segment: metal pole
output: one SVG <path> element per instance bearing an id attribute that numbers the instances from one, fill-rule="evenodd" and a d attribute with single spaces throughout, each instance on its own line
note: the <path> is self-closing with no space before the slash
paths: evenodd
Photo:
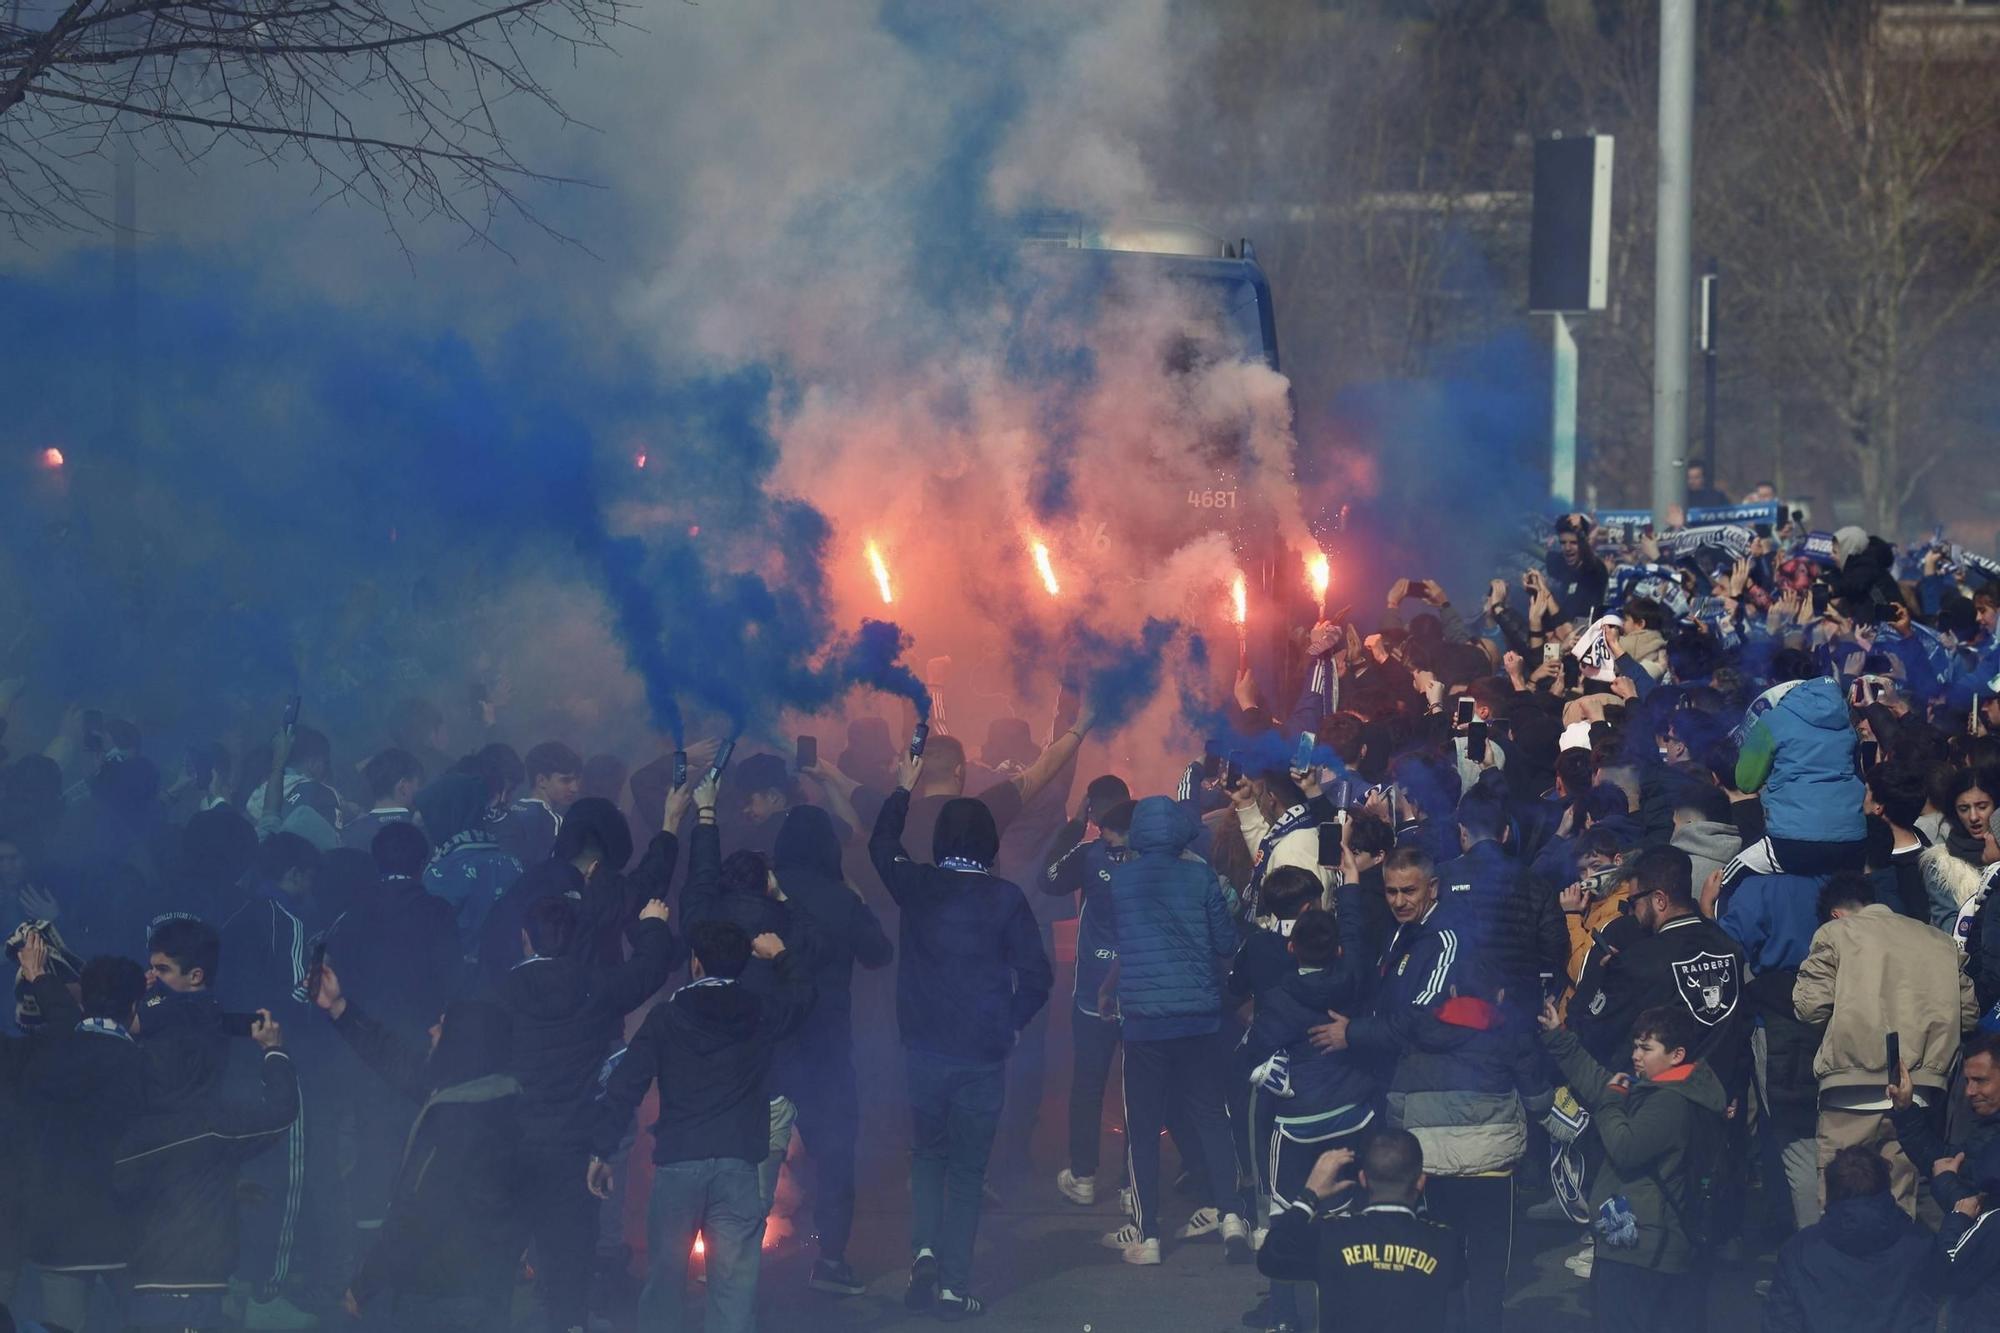
<path id="1" fill-rule="evenodd" d="M 1577 349 L 1565 315 L 1557 312 L 1553 316 L 1553 369 L 1550 497 L 1559 510 L 1566 511 L 1573 505 L 1576 492 L 1576 426 L 1578 381 L 1577 370 Z"/>
<path id="2" fill-rule="evenodd" d="M 1711 256 L 1707 262 L 1703 285 L 1701 338 L 1704 372 L 1704 464 L 1709 487 L 1719 487 L 1716 465 L 1717 421 L 1718 331 L 1719 272 L 1716 260 Z"/>
<path id="3" fill-rule="evenodd" d="M 1687 389 L 1691 255 L 1695 0 L 1661 0 L 1659 123 L 1652 501 L 1656 523 L 1664 525 L 1669 508 L 1686 505 L 1684 463 L 1687 439 Z"/>

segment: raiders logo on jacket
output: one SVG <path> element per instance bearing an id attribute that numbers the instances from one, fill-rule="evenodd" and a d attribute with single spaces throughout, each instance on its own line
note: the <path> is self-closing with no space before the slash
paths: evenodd
<path id="1" fill-rule="evenodd" d="M 1662 1005 L 1682 1008 L 1697 1021 L 1703 1036 L 1690 1058 L 1709 1062 L 1730 1092 L 1740 1091 L 1747 1055 L 1750 1010 L 1743 997 L 1749 974 L 1741 948 L 1719 926 L 1696 914 L 1669 921 L 1654 932 L 1633 941 L 1605 962 L 1592 993 L 1580 996 L 1569 1012 L 1570 1025 L 1591 1055 L 1608 1068 L 1622 1068 L 1629 1059 L 1631 1026 L 1644 1009 Z"/>

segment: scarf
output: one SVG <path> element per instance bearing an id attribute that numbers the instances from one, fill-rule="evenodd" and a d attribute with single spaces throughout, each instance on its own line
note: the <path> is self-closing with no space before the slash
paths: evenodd
<path id="1" fill-rule="evenodd" d="M 1254 905 L 1260 902 L 1262 882 L 1268 865 L 1271 853 L 1282 839 L 1307 824 L 1312 818 L 1308 805 L 1300 804 L 1290 808 L 1268 827 L 1255 852 L 1251 874 L 1244 895 L 1246 900 Z"/>

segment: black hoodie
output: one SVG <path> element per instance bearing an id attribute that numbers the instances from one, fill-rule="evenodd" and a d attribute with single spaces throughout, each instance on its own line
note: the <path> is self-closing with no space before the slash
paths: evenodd
<path id="1" fill-rule="evenodd" d="M 801 806 L 789 811 L 776 839 L 774 870 L 793 916 L 810 919 L 815 948 L 812 961 L 817 1000 L 797 1039 L 807 1050 L 846 1053 L 851 1043 L 851 981 L 854 964 L 877 970 L 891 963 L 895 951 L 875 913 L 845 881 L 842 871 L 842 844 L 830 815 L 816 806 Z"/>
<path id="2" fill-rule="evenodd" d="M 711 978 L 693 982 L 653 1009 L 613 1068 L 591 1136 L 592 1153 L 608 1159 L 616 1150 L 648 1086 L 658 1079 L 660 1116 L 653 1126 L 655 1164 L 729 1158 L 760 1164 L 769 1154 L 769 1116 L 766 1080 L 778 1043 L 793 1029 L 814 1001 L 810 972 L 794 965 L 789 949 L 774 960 L 777 994 L 764 998 L 735 981 Z"/>
<path id="3" fill-rule="evenodd" d="M 26 1134 L 9 1150 L 27 1159 L 29 1180 L 24 1192 L 27 1257 L 48 1271 L 122 1269 L 129 1255 L 134 1218 L 113 1196 L 114 1166 L 118 1142 L 145 1099 L 145 1061 L 135 1041 L 121 1026 L 109 1027 L 87 1019 L 70 1032 L 35 1039 L 22 1083 Z"/>
<path id="4" fill-rule="evenodd" d="M 617 1043 L 625 1017 L 661 987 L 682 958 L 682 948 L 665 922 L 644 920 L 633 929 L 634 955 L 614 968 L 598 969 L 575 957 L 533 958 L 519 962 L 500 980 L 496 996 L 513 1017 L 513 1070 L 522 1087 L 520 1117 L 524 1148 L 582 1150 L 587 1127 L 578 1118 L 594 1090 L 596 1074 Z"/>
<path id="5" fill-rule="evenodd" d="M 1763 1317 L 1765 1333 L 1840 1333 L 1844 1330 L 1868 1330 L 1872 1333 L 1916 1333 L 1936 1327 L 1937 1303 L 1935 1276 L 1927 1263 L 1932 1237 L 1901 1212 L 1889 1192 L 1831 1202 L 1820 1222 L 1798 1232 L 1781 1246 Z"/>
<path id="6" fill-rule="evenodd" d="M 517 1171 L 519 1083 L 506 1070 L 511 1057 L 511 1022 L 505 1010 L 489 1002 L 460 1000 L 445 1010 L 442 1038 L 430 1054 L 381 1027 L 350 1003 L 335 1026 L 361 1059 L 395 1090 L 420 1104 L 396 1174 L 381 1232 L 350 1285 L 363 1306 L 394 1291 L 453 1297 L 491 1297 L 504 1290 L 527 1237 Z"/>

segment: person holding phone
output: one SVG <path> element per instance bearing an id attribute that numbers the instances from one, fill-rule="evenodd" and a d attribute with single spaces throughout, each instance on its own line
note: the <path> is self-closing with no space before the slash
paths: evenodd
<path id="1" fill-rule="evenodd" d="M 1888 1055 L 1895 1054 L 1912 1082 L 1914 1101 L 1930 1107 L 1944 1098 L 1961 1035 L 1976 1026 L 1980 1010 L 1971 979 L 1961 970 L 1957 947 L 1946 933 L 1877 902 L 1865 876 L 1850 871 L 1833 877 L 1818 895 L 1821 921 L 1794 985 L 1793 1002 L 1799 1021 L 1826 1025 L 1813 1066 L 1820 1088 L 1818 1139 L 1821 1169 L 1846 1146 L 1868 1146 L 1888 1160 L 1896 1202 L 1914 1217 L 1919 1163 L 1910 1159 L 1897 1140 L 1884 1087 L 1897 1079 Z"/>

